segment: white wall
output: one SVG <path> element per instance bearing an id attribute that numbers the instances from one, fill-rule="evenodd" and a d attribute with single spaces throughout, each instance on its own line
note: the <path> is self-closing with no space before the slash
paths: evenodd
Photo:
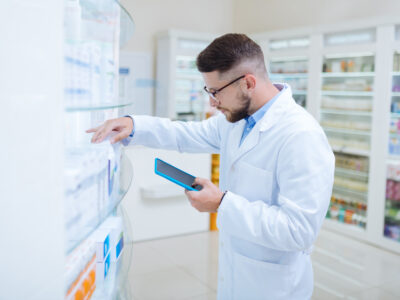
<path id="1" fill-rule="evenodd" d="M 329 24 L 335 24 L 343 22 L 349 22 L 358 19 L 363 19 L 393 17 L 397 16 L 400 24 L 400 0 L 292 0 L 233 0 L 234 6 L 233 30 L 237 32 L 250 33 L 263 32 L 273 30 L 288 29 L 298 27 L 302 27 L 315 26 Z"/>
<path id="2" fill-rule="evenodd" d="M 155 47 L 156 43 L 155 34 L 172 28 L 177 29 L 184 29 L 190 31 L 195 31 L 213 33 L 221 33 L 230 32 L 233 27 L 233 0 L 139 0 L 122 0 L 121 2 L 134 19 L 136 27 L 135 32 L 133 37 L 124 48 L 124 50 L 131 51 L 147 52 L 151 51 L 155 52 Z"/>

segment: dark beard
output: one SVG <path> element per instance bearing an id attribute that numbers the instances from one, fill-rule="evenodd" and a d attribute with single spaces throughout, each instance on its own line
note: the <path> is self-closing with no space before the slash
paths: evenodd
<path id="1" fill-rule="evenodd" d="M 242 104 L 240 108 L 234 111 L 230 112 L 231 113 L 227 116 L 226 117 L 227 121 L 234 123 L 239 121 L 243 119 L 248 116 L 248 110 L 250 105 L 251 99 L 251 98 L 243 94 L 242 93 L 239 97 L 241 98 L 241 104 Z"/>

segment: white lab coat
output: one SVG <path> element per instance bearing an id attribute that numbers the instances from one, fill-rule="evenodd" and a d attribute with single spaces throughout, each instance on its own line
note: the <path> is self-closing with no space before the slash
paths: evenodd
<path id="1" fill-rule="evenodd" d="M 219 266 L 218 299 L 310 299 L 313 291 L 313 274 L 310 253 L 327 211 L 332 190 L 334 170 L 334 156 L 322 129 L 312 116 L 294 102 L 289 86 L 284 91 L 239 146 L 245 122 L 229 123 L 222 114 L 201 122 L 172 122 L 166 119 L 143 116 L 134 116 L 135 134 L 129 144 L 139 144 L 151 147 L 177 150 L 183 152 L 201 152 L 220 153 L 220 189 L 228 191 L 219 208 L 217 222 L 219 230 Z M 281 90 L 283 85 L 275 85 Z"/>

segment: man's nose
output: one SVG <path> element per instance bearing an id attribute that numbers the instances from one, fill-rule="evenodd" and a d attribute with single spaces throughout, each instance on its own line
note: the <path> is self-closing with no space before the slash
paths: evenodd
<path id="1" fill-rule="evenodd" d="M 209 98 L 209 102 L 211 107 L 217 107 L 218 105 L 218 101 L 214 99 L 210 96 Z"/>

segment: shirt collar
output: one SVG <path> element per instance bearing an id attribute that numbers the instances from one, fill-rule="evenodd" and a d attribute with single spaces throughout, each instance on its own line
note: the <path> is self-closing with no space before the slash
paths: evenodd
<path id="1" fill-rule="evenodd" d="M 250 116 L 245 117 L 246 122 L 248 126 L 254 126 L 254 124 L 258 122 L 264 116 L 267 111 L 272 105 L 279 97 L 283 92 L 283 91 L 287 89 L 287 87 L 286 85 L 278 86 L 274 85 L 279 89 L 281 86 L 281 88 L 278 94 L 277 94 L 260 108 Z"/>

